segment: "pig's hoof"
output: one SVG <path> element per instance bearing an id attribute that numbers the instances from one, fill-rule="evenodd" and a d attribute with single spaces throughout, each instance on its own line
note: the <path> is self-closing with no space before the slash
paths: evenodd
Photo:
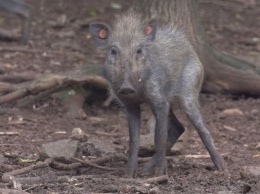
<path id="1" fill-rule="evenodd" d="M 155 160 L 152 159 L 144 165 L 144 173 L 147 174 L 151 174 L 153 169 L 154 169 L 155 165 Z"/>
<path id="2" fill-rule="evenodd" d="M 212 159 L 214 164 L 215 164 L 216 167 L 218 171 L 227 171 L 227 167 L 223 159 L 219 154 L 218 157 Z"/>
<path id="3" fill-rule="evenodd" d="M 136 178 L 136 170 L 133 168 L 127 167 L 125 172 L 125 176 L 131 178 Z"/>
<path id="4" fill-rule="evenodd" d="M 145 164 L 144 169 L 144 173 L 147 174 L 152 174 L 154 171 L 154 175 L 156 176 L 159 176 L 167 174 L 167 163 L 166 161 L 158 160 L 157 159 L 156 155 L 154 155 L 151 160 L 147 163 Z"/>
<path id="5" fill-rule="evenodd" d="M 157 177 L 160 176 L 168 174 L 167 173 L 167 167 L 165 167 L 164 165 L 160 167 L 155 167 L 155 171 L 154 175 Z"/>
<path id="6" fill-rule="evenodd" d="M 215 164 L 216 167 L 218 171 L 228 171 L 227 167 L 224 161 L 223 160 Z"/>

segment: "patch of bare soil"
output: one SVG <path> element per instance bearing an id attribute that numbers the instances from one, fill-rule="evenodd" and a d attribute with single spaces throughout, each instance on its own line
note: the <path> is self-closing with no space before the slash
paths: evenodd
<path id="1" fill-rule="evenodd" d="M 124 178 L 124 168 L 126 164 L 123 156 L 127 156 L 128 142 L 128 131 L 126 117 L 122 109 L 115 103 L 106 108 L 101 106 L 106 98 L 105 94 L 95 94 L 94 98 L 87 99 L 85 104 L 86 118 L 71 118 L 66 115 L 60 98 L 56 96 L 51 96 L 29 105 L 25 108 L 21 108 L 15 103 L 0 106 L 0 173 L 1 177 L 7 172 L 36 164 L 39 160 L 44 161 L 44 157 L 41 153 L 42 145 L 47 143 L 70 138 L 76 127 L 80 128 L 92 142 L 94 147 L 83 148 L 82 154 L 93 163 L 100 165 L 99 167 L 86 165 L 70 170 L 58 170 L 48 165 L 37 169 L 31 169 L 26 173 L 15 176 L 17 182 L 21 177 L 35 180 L 34 184 L 22 184 L 21 187 L 29 193 L 80 193 L 205 193 L 248 193 L 255 194 L 260 193 L 260 185 L 259 176 L 243 175 L 245 166 L 260 167 L 260 99 L 256 99 L 245 97 L 210 95 L 202 94 L 202 111 L 205 122 L 212 134 L 216 146 L 226 161 L 228 168 L 228 173 L 217 172 L 196 132 L 191 133 L 184 153 L 170 156 L 168 160 L 168 182 L 148 179 L 153 177 L 140 174 L 144 163 L 140 162 L 138 169 L 138 178 L 134 181 Z M 102 64 L 104 54 L 96 52 L 89 38 L 88 24 L 95 20 L 111 22 L 113 15 L 122 11 L 130 5 L 129 1 L 71 0 L 42 0 L 36 1 L 28 0 L 34 7 L 29 45 L 25 47 L 14 41 L 1 40 L 0 45 L 0 73 L 8 75 L 16 72 L 51 73 L 57 73 L 80 67 L 84 64 Z M 201 15 L 211 43 L 227 52 L 248 57 L 259 65 L 259 40 L 260 35 L 259 6 L 242 8 L 231 5 L 225 6 L 204 1 L 201 5 Z M 17 17 L 9 14 L 0 13 L 1 27 L 8 29 L 19 29 L 21 23 Z M 142 128 L 142 134 L 148 134 L 147 124 L 149 118 L 143 111 Z M 1 181 L 0 188 L 13 188 L 13 184 Z M 102 163 L 95 160 L 108 155 L 110 159 Z M 122 5 L 121 9 L 111 7 L 112 2 Z M 27 50 L 19 52 L 19 47 Z M 189 123 L 183 122 L 187 128 Z M 120 157 L 113 156 L 120 153 Z"/>

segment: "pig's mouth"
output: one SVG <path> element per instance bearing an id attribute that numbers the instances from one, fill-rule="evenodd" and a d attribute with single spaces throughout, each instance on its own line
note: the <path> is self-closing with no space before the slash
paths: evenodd
<path id="1" fill-rule="evenodd" d="M 118 91 L 118 95 L 121 99 L 130 100 L 138 100 L 138 98 L 137 91 L 132 87 L 126 86 L 128 87 L 123 86 L 125 87 L 122 86 Z"/>

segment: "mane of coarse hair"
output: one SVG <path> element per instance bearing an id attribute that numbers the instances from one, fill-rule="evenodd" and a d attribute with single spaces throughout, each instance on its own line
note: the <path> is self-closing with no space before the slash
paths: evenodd
<path id="1" fill-rule="evenodd" d="M 118 15 L 116 15 L 115 20 L 113 27 L 115 29 L 120 29 L 125 26 L 137 27 L 143 27 L 144 23 L 143 15 L 141 13 L 134 11 L 131 9 L 127 11 Z"/>
<path id="2" fill-rule="evenodd" d="M 123 13 L 116 16 L 115 20 L 112 27 L 112 35 L 111 37 L 112 41 L 117 41 L 124 44 L 128 44 L 129 42 L 133 42 L 133 40 L 140 41 L 144 40 L 145 36 L 144 35 L 145 23 L 141 13 L 140 15 L 140 13 L 130 10 L 128 11 Z"/>

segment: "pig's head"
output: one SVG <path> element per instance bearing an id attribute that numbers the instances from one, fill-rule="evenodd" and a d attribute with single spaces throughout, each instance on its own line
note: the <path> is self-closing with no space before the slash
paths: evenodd
<path id="1" fill-rule="evenodd" d="M 99 48 L 104 48 L 108 50 L 104 69 L 104 73 L 111 85 L 114 93 L 118 96 L 123 97 L 136 96 L 142 89 L 145 81 L 147 80 L 151 73 L 151 69 L 150 64 L 151 64 L 150 57 L 151 53 L 147 52 L 149 45 L 150 47 L 155 39 L 156 31 L 156 24 L 154 19 L 146 23 L 142 21 L 140 16 L 137 14 L 130 13 L 117 17 L 112 29 L 107 24 L 101 23 L 94 23 L 90 24 L 90 30 L 95 45 Z"/>

